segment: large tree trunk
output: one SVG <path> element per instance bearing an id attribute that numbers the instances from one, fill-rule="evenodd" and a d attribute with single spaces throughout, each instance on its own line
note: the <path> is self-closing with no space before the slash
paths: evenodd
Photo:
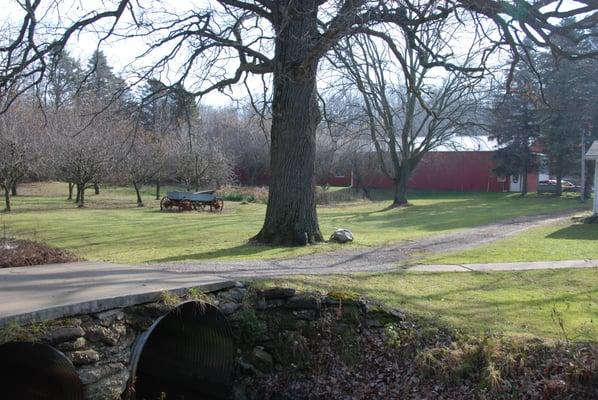
<path id="1" fill-rule="evenodd" d="M 137 183 L 133 182 L 133 185 L 136 193 L 137 199 L 137 207 L 144 207 L 144 206 Z"/>
<path id="2" fill-rule="evenodd" d="M 4 211 L 9 212 L 11 211 L 10 196 L 10 191 L 8 187 L 5 187 L 4 193 L 5 199 L 5 207 Z"/>
<path id="3" fill-rule="evenodd" d="M 100 193 L 100 188 L 98 183 L 96 181 L 94 184 L 94 191 L 95 195 L 99 195 Z"/>
<path id="4" fill-rule="evenodd" d="M 155 199 L 158 200 L 160 200 L 160 181 L 158 180 L 156 180 L 156 195 Z"/>
<path id="5" fill-rule="evenodd" d="M 271 180 L 265 221 L 263 227 L 254 239 L 263 243 L 286 244 L 296 244 L 301 245 L 323 241 L 317 220 L 315 196 L 315 163 L 316 147 L 315 132 L 320 120 L 320 114 L 317 101 L 316 82 L 317 60 L 304 68 L 297 68 L 306 58 L 309 46 L 317 35 L 317 0 L 295 0 L 288 6 L 282 6 L 288 13 L 277 33 L 273 79 L 273 109 L 271 135 Z"/>
<path id="6" fill-rule="evenodd" d="M 11 192 L 12 196 L 17 196 L 18 192 L 17 194 L 17 182 L 14 182 L 11 186 Z"/>
<path id="7" fill-rule="evenodd" d="M 74 184 L 70 182 L 68 182 L 68 196 L 67 200 L 72 200 Z"/>

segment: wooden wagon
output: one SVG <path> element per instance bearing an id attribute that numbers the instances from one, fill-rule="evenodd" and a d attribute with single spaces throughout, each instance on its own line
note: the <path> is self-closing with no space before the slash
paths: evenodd
<path id="1" fill-rule="evenodd" d="M 200 211 L 209 209 L 209 211 L 213 212 L 215 211 L 222 212 L 224 203 L 223 199 L 214 195 L 215 191 L 192 192 L 175 191 L 171 192 L 168 192 L 166 196 L 161 199 L 160 206 L 160 210 L 169 210 L 176 209 L 179 211 Z"/>

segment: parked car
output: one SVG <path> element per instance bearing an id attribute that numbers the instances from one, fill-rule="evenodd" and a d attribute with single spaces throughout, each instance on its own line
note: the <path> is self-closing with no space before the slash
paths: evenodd
<path id="1" fill-rule="evenodd" d="M 570 181 L 566 180 L 561 180 L 562 191 L 565 192 L 576 192 L 580 190 L 580 187 L 576 185 Z M 540 186 L 541 185 L 553 186 L 556 192 L 557 179 L 550 179 L 548 180 L 543 180 L 538 182 Z"/>

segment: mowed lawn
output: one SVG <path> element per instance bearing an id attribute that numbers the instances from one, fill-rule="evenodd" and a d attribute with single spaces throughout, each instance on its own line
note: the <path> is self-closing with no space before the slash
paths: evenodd
<path id="1" fill-rule="evenodd" d="M 471 273 L 419 273 L 405 272 L 340 276 L 303 276 L 258 282 L 259 285 L 293 287 L 304 290 L 316 290 L 324 292 L 331 290 L 354 292 L 425 318 L 430 318 L 467 333 L 493 333 L 512 335 L 526 335 L 555 339 L 566 339 L 576 341 L 598 341 L 598 269 L 578 269 L 574 270 L 542 270 L 511 272 Z"/>
<path id="2" fill-rule="evenodd" d="M 158 201 L 153 199 L 151 187 L 144 191 L 145 208 L 136 208 L 134 192 L 128 188 L 115 188 L 103 189 L 101 195 L 94 195 L 92 190 L 86 192 L 87 208 L 78 210 L 72 202 L 66 202 L 66 184 L 62 183 L 24 185 L 20 188 L 21 194 L 13 199 L 13 213 L 0 213 L 0 235 L 42 241 L 54 246 L 68 249 L 89 260 L 102 260 L 124 263 L 140 263 L 211 259 L 260 258 L 285 257 L 312 252 L 338 249 L 338 245 L 326 244 L 301 248 L 263 246 L 248 244 L 247 240 L 260 229 L 265 213 L 265 205 L 226 202 L 223 214 L 204 212 L 160 212 Z M 512 194 L 454 193 L 415 193 L 409 198 L 414 205 L 400 209 L 384 210 L 390 201 L 381 191 L 377 202 L 360 201 L 319 207 L 320 226 L 325 237 L 340 226 L 352 230 L 356 238 L 354 245 L 369 246 L 419 238 L 474 226 L 516 216 L 541 213 L 580 207 L 576 198 L 559 198 L 530 196 L 524 199 Z"/>
<path id="3" fill-rule="evenodd" d="M 516 262 L 554 260 L 598 259 L 598 225 L 569 222 L 531 229 L 517 235 L 494 242 L 490 244 L 462 251 L 430 256 L 421 261 L 422 263 L 439 264 L 458 264 L 496 262 Z"/>

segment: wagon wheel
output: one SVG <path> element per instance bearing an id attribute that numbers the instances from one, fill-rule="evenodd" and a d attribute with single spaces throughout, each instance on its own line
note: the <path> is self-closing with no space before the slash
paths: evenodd
<path id="1" fill-rule="evenodd" d="M 210 208 L 212 209 L 212 207 L 218 212 L 222 212 L 223 210 L 224 202 L 222 198 L 216 198 L 212 204 Z"/>
<path id="2" fill-rule="evenodd" d="M 161 211 L 165 209 L 166 208 L 170 208 L 172 207 L 172 203 L 171 205 L 169 198 L 165 196 L 165 197 L 162 198 L 160 202 L 160 209 Z"/>
<path id="3" fill-rule="evenodd" d="M 193 203 L 189 200 L 185 199 L 181 201 L 178 206 L 180 212 L 181 211 L 191 211 L 193 208 Z"/>

